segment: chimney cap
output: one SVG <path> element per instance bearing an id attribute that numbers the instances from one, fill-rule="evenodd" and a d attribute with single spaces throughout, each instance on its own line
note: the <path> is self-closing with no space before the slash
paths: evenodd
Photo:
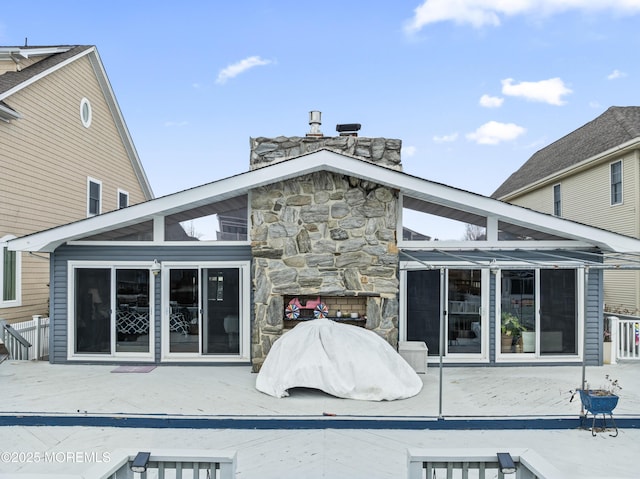
<path id="1" fill-rule="evenodd" d="M 324 136 L 320 130 L 321 120 L 321 112 L 319 111 L 313 110 L 309 112 L 309 120 L 310 130 L 306 136 L 319 137 Z"/>
<path id="2" fill-rule="evenodd" d="M 350 124 L 337 124 L 336 127 L 336 131 L 341 133 L 344 132 L 355 132 L 360 130 L 361 126 L 361 124 L 357 123 L 352 123 Z"/>

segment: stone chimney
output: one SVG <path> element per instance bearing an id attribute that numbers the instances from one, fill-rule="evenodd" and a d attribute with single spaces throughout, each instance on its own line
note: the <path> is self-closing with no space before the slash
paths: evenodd
<path id="1" fill-rule="evenodd" d="M 250 170 L 254 170 L 271 164 L 322 149 L 326 149 L 351 156 L 400 171 L 402 170 L 400 152 L 402 144 L 401 140 L 397 139 L 359 137 L 352 134 L 346 135 L 341 131 L 339 136 L 333 137 L 325 137 L 320 131 L 321 112 L 311 111 L 309 115 L 310 132 L 304 137 L 289 137 L 281 136 L 274 138 L 259 137 L 250 139 Z M 346 125 L 338 125 L 339 131 Z M 347 124 L 352 127 L 360 124 Z"/>
<path id="2" fill-rule="evenodd" d="M 252 340 L 252 359 L 254 372 L 259 370 L 272 345 L 289 327 L 285 317 L 285 307 L 292 298 L 303 297 L 320 298 L 332 315 L 340 308 L 356 312 L 361 320 L 360 325 L 377 333 L 395 347 L 398 336 L 398 272 L 397 223 L 399 205 L 398 192 L 388 187 L 359 179 L 356 172 L 351 176 L 320 171 L 311 174 L 253 189 L 251 193 L 251 209 L 250 230 L 253 261 L 253 302 L 254 316 Z M 325 137 L 320 132 L 320 116 L 310 112 L 311 133 L 303 137 L 251 138 L 251 168 L 255 169 L 324 148 L 400 171 L 400 140 L 351 136 Z"/>

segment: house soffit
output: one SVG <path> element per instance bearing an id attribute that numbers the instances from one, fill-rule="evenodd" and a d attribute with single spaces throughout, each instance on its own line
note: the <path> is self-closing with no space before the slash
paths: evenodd
<path id="1" fill-rule="evenodd" d="M 247 195 L 252 189 L 321 171 L 326 171 L 356 177 L 394 189 L 400 192 L 411 208 L 452 217 L 461 221 L 477 224 L 489 217 L 495 218 L 517 230 L 541 232 L 554 237 L 582 241 L 605 250 L 640 251 L 640 241 L 603 230 L 548 215 L 414 176 L 330 151 L 319 150 L 314 152 L 267 166 L 122 209 L 13 240 L 10 245 L 11 249 L 32 251 L 53 251 L 58 245 L 105 231 L 139 223 L 158 216 L 177 215 L 176 218 L 189 218 L 197 208 L 216 204 L 233 204 L 237 198 Z"/>

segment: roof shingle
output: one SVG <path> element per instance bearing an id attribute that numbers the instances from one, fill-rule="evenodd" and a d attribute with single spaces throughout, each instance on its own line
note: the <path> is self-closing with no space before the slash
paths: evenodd
<path id="1" fill-rule="evenodd" d="M 535 153 L 492 194 L 492 198 L 501 198 L 519 189 L 578 163 L 588 158 L 608 150 L 640 136 L 640 107 L 633 106 L 625 107 L 612 106 L 601 115 L 576 130 Z"/>

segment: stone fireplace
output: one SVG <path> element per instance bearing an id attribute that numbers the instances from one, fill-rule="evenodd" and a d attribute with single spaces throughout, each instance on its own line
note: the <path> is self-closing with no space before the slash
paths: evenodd
<path id="1" fill-rule="evenodd" d="M 251 230 L 254 288 L 253 300 L 254 314 L 252 337 L 252 358 L 254 372 L 259 370 L 272 345 L 286 330 L 285 307 L 291 296 L 321 297 L 331 311 L 346 307 L 349 311 L 356 310 L 363 326 L 377 333 L 395 347 L 398 335 L 398 254 L 396 234 L 399 204 L 397 192 L 383 186 L 354 177 L 330 172 L 318 172 L 252 190 L 251 195 Z M 316 135 L 312 137 L 251 138 L 251 168 L 255 169 L 271 163 L 323 148 L 354 156 L 400 170 L 400 140 L 379 138 L 372 139 L 347 136 L 328 138 Z"/>

